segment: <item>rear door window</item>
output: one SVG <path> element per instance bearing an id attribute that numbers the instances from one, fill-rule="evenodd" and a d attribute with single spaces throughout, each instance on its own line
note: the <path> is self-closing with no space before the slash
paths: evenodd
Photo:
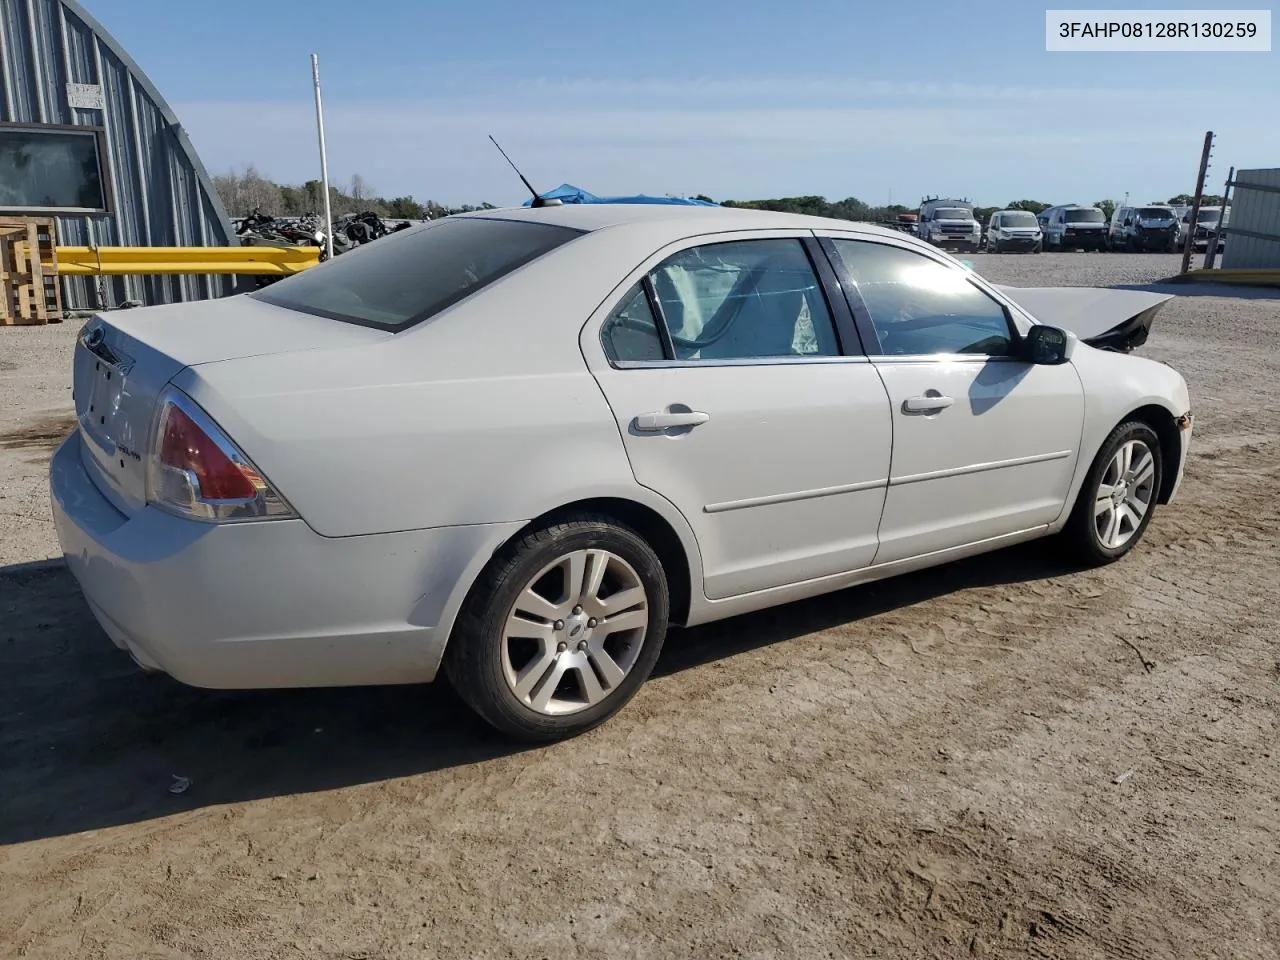
<path id="1" fill-rule="evenodd" d="M 817 276 L 799 239 L 763 239 L 707 244 L 678 252 L 659 265 L 650 275 L 659 306 L 670 335 L 676 360 L 733 360 L 763 358 L 836 356 L 840 353 L 833 319 Z"/>
<path id="2" fill-rule="evenodd" d="M 582 234 L 577 230 L 536 222 L 474 217 L 446 218 L 391 235 L 352 250 L 325 263 L 250 295 L 260 300 L 288 309 L 396 332 L 418 324 L 479 291 L 495 281 Z"/>

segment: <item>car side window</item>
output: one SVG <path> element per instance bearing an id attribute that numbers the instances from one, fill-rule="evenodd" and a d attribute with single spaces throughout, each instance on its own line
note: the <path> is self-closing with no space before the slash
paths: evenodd
<path id="1" fill-rule="evenodd" d="M 817 276 L 799 239 L 761 239 L 708 244 L 683 250 L 669 257 L 649 274 L 678 360 L 756 359 L 790 357 L 836 356 L 840 353 L 833 320 Z"/>
<path id="2" fill-rule="evenodd" d="M 966 272 L 906 249 L 873 242 L 835 239 L 832 244 L 854 280 L 880 341 L 881 354 L 903 356 L 946 354 L 976 354 L 988 356 L 1007 356 L 1013 353 L 1014 334 L 1005 308 L 971 282 Z"/>
<path id="3" fill-rule="evenodd" d="M 620 305 L 604 323 L 601 333 L 602 344 L 607 357 L 613 362 L 640 361 L 651 361 L 667 359 L 656 319 L 642 285 L 636 284 L 623 299 Z"/>

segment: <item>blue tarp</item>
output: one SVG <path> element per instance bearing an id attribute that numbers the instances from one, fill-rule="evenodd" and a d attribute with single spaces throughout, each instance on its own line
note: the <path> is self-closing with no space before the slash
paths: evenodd
<path id="1" fill-rule="evenodd" d="M 602 203 L 719 206 L 707 201 L 675 197 L 658 197 L 642 195 L 619 197 L 599 197 L 571 184 L 563 184 L 554 189 L 540 194 L 545 199 L 559 199 L 562 203 L 597 204 Z M 531 198 L 522 204 L 527 207 L 532 204 Z"/>

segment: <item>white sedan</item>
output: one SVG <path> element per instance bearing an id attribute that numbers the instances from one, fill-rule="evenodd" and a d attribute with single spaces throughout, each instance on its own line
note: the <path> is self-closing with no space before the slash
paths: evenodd
<path id="1" fill-rule="evenodd" d="M 443 669 L 468 704 L 507 734 L 546 741 L 589 729 L 620 709 L 654 668 L 669 625 L 704 623 L 1053 534 L 1086 562 L 1108 562 L 1128 552 L 1179 486 L 1192 430 L 1187 385 L 1171 367 L 1126 353 L 1143 340 L 1163 297 L 1133 291 L 997 289 L 951 258 L 904 234 L 861 224 L 745 210 L 665 206 L 581 205 L 455 215 L 384 239 L 247 296 L 110 313 L 86 323 L 75 352 L 74 395 L 79 425 L 52 458 L 51 483 L 57 529 L 67 561 L 103 629 L 142 666 L 204 688 L 250 688 L 425 682 Z"/>

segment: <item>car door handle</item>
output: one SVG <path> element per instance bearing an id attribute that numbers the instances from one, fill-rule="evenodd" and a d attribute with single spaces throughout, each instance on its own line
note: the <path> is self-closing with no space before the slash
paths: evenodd
<path id="1" fill-rule="evenodd" d="M 953 398 L 939 395 L 925 395 L 906 398 L 903 404 L 904 413 L 921 413 L 941 410 L 952 406 L 954 402 Z"/>
<path id="2" fill-rule="evenodd" d="M 660 432 L 668 429 L 680 427 L 692 427 L 708 422 L 710 418 L 708 413 L 695 411 L 685 412 L 655 412 L 639 415 L 634 420 L 635 430 L 642 432 Z"/>

